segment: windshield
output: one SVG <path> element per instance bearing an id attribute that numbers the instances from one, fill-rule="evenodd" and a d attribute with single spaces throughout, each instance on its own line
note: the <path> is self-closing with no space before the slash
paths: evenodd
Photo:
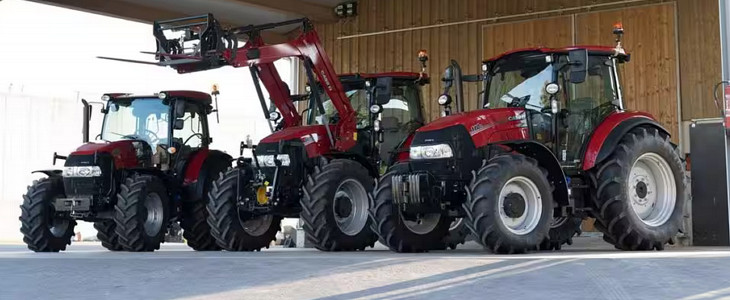
<path id="1" fill-rule="evenodd" d="M 508 62 L 503 64 L 493 72 L 489 85 L 488 102 L 487 106 L 495 108 L 514 106 L 523 106 L 529 109 L 541 109 L 549 105 L 549 95 L 544 88 L 547 84 L 553 81 L 553 69 L 552 65 L 545 63 L 531 64 L 520 61 L 512 64 Z"/>
<path id="2" fill-rule="evenodd" d="M 383 110 L 380 115 L 384 127 L 391 126 L 397 128 L 405 125 L 409 126 L 420 122 L 422 113 L 420 110 L 420 90 L 417 84 L 413 83 L 400 82 L 394 82 L 391 91 L 391 98 L 389 102 L 383 105 Z M 357 113 L 357 128 L 362 129 L 370 125 L 368 93 L 364 86 L 364 82 L 359 84 L 349 84 L 345 85 L 346 93 L 352 107 Z M 325 115 L 330 122 L 337 116 L 337 112 L 332 102 L 326 93 L 322 93 L 321 97 L 325 111 Z M 322 121 L 316 119 L 308 123 L 309 125 L 318 124 Z"/>
<path id="3" fill-rule="evenodd" d="M 161 141 L 166 142 L 168 138 L 168 134 L 169 106 L 162 103 L 162 100 L 155 98 L 136 98 L 138 99 L 118 100 L 109 103 L 102 130 L 101 139 L 108 141 L 114 141 L 126 139 L 132 139 L 145 140 L 155 151 L 156 147 Z"/>

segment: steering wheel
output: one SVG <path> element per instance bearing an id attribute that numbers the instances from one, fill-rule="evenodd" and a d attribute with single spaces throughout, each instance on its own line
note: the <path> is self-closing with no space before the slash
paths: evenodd
<path id="1" fill-rule="evenodd" d="M 203 137 L 202 133 L 195 133 L 193 134 L 186 139 L 181 146 L 183 146 L 187 144 L 190 139 L 196 136 L 198 136 L 201 140 L 202 143 Z"/>
<path id="2" fill-rule="evenodd" d="M 520 107 L 524 106 L 529 102 L 530 96 L 531 95 L 526 95 L 523 97 L 518 97 L 514 96 L 507 92 L 504 96 L 510 97 L 512 101 L 508 104 L 508 107 Z"/>
<path id="3" fill-rule="evenodd" d="M 160 140 L 158 136 L 153 132 L 149 130 L 145 129 L 145 136 L 146 134 L 149 140 L 145 142 L 147 142 L 151 145 L 156 145 L 158 144 Z M 123 135 L 122 138 L 133 139 L 141 139 L 139 136 L 135 135 Z"/>

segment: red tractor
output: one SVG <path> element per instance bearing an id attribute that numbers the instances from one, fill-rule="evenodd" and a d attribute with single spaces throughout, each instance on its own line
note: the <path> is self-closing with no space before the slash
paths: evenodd
<path id="1" fill-rule="evenodd" d="M 306 19 L 259 25 L 252 25 L 224 30 L 211 14 L 200 16 L 156 22 L 153 30 L 158 42 L 155 54 L 159 61 L 153 64 L 174 67 L 180 74 L 226 66 L 249 67 L 262 109 L 269 119 L 276 123 L 276 130 L 253 148 L 253 158 L 238 158 L 236 167 L 228 171 L 214 183 L 209 195 L 208 223 L 219 246 L 229 251 L 250 251 L 268 247 L 279 228 L 283 217 L 301 217 L 309 240 L 320 250 L 361 250 L 374 244 L 378 238 L 368 223 L 369 194 L 375 179 L 380 175 L 380 167 L 408 157 L 407 146 L 416 128 L 423 125 L 419 87 L 429 81 L 423 73 L 356 74 L 337 76 L 310 21 Z M 292 95 L 274 68 L 274 61 L 288 57 L 302 60 L 310 91 L 306 96 Z M 299 24 L 301 31 L 297 38 L 282 44 L 265 44 L 260 31 Z M 266 88 L 277 111 L 267 109 L 261 84 Z M 309 106 L 304 114 L 298 113 L 294 102 L 308 99 Z M 426 55 L 421 52 L 421 60 L 425 65 Z M 247 41 L 239 47 L 238 41 L 242 39 Z M 192 41 L 193 47 L 183 45 Z"/>
<path id="2" fill-rule="evenodd" d="M 462 75 L 457 63 L 453 61 L 444 73 L 445 93 L 438 99 L 448 115 L 418 129 L 410 145 L 409 160 L 397 163 L 380 179 L 374 192 L 371 213 L 373 229 L 390 249 L 400 252 L 415 252 L 441 248 L 449 226 L 455 218 L 463 218 L 478 242 L 495 253 L 520 253 L 535 249 L 558 249 L 578 232 L 582 217 L 593 217 L 605 240 L 623 250 L 661 250 L 680 230 L 687 195 L 685 167 L 667 131 L 650 114 L 625 110 L 617 68 L 631 58 L 621 46 L 622 27 L 614 28 L 618 43 L 617 47 L 583 46 L 554 49 L 535 48 L 512 51 L 483 62 L 481 75 Z M 457 108 L 463 109 L 462 85 L 464 81 L 481 83 L 482 89 L 478 110 L 449 114 L 452 98 L 448 91 L 454 85 Z"/>
<path id="3" fill-rule="evenodd" d="M 84 144 L 67 156 L 54 155 L 54 159 L 65 159 L 64 169 L 58 170 L 40 170 L 48 177 L 32 183 L 25 195 L 20 218 L 24 240 L 30 249 L 37 252 L 55 252 L 64 250 L 72 237 L 77 220 L 93 222 L 102 245 L 111 251 L 152 251 L 158 249 L 170 225 L 179 220 L 189 246 L 197 250 L 220 250 L 209 232 L 205 197 L 212 183 L 220 173 L 231 166 L 232 156 L 207 148 L 212 140 L 208 131 L 207 115 L 213 111 L 210 94 L 190 91 L 164 91 L 155 95 L 141 96 L 122 94 L 105 94 L 102 98 L 107 104 L 102 110 L 104 121 L 99 137 L 103 142 L 89 143 L 89 121 L 92 107 L 84 100 Z"/>

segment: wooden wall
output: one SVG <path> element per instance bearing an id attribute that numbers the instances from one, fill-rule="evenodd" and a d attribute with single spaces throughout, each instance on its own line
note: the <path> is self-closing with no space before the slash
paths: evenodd
<path id="1" fill-rule="evenodd" d="M 712 98 L 712 86 L 721 79 L 719 44 L 719 30 L 716 0 L 654 0 L 627 2 L 615 0 L 359 0 L 359 15 L 336 23 L 317 26 L 326 49 L 338 72 L 419 71 L 416 54 L 419 49 L 429 50 L 430 59 L 427 71 L 434 80 L 424 93 L 426 115 L 432 119 L 438 116 L 439 108 L 435 100 L 441 89 L 439 78 L 450 59 L 456 59 L 467 73 L 476 73 L 480 62 L 486 55 L 495 52 L 489 48 L 520 44 L 518 36 L 531 33 L 533 40 L 552 47 L 554 41 L 569 41 L 562 31 L 552 29 L 564 26 L 575 14 L 576 42 L 599 42 L 613 46 L 611 27 L 616 17 L 636 16 L 636 22 L 627 24 L 626 48 L 631 52 L 645 57 L 634 56 L 631 65 L 647 56 L 658 55 L 665 60 L 655 60 L 633 73 L 642 80 L 623 81 L 626 86 L 653 84 L 654 91 L 642 91 L 634 97 L 676 97 L 662 101 L 658 111 L 652 111 L 653 106 L 630 107 L 635 103 L 627 99 L 630 108 L 648 109 L 676 132 L 677 124 L 676 74 L 674 81 L 665 73 L 662 79 L 648 77 L 659 77 L 672 64 L 679 65 L 680 94 L 682 98 L 682 119 L 712 116 L 715 110 Z M 490 28 L 520 21 L 541 19 L 532 25 L 532 29 L 499 36 L 497 32 L 490 33 Z M 659 35 L 677 34 L 678 45 L 662 44 L 671 38 L 663 38 L 658 49 L 648 48 L 649 40 L 630 38 L 640 32 Z M 632 10 L 616 13 L 616 9 L 631 7 L 638 9 L 656 3 L 676 3 L 676 15 L 664 6 L 648 11 L 645 19 Z M 466 89 L 467 99 L 476 99 L 476 86 Z M 500 20 L 475 21 L 499 16 Z M 529 15 L 524 14 L 556 10 L 565 10 Z M 606 11 L 606 15 L 594 15 L 590 13 Z M 629 26 L 639 26 L 640 30 L 630 30 Z M 596 30 L 600 24 L 600 33 L 584 30 Z M 458 22 L 447 26 L 439 25 Z"/>

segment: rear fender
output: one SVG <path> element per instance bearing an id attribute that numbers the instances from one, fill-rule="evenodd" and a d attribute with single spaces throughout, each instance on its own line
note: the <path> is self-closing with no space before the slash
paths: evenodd
<path id="1" fill-rule="evenodd" d="M 50 169 L 46 169 L 48 170 L 36 170 L 31 172 L 32 174 L 36 173 L 40 173 L 44 174 L 50 178 L 58 177 L 62 177 L 62 170 Z"/>
<path id="2" fill-rule="evenodd" d="M 370 163 L 367 158 L 363 156 L 358 154 L 348 153 L 331 153 L 327 155 L 328 158 L 341 159 L 350 159 L 358 162 L 365 167 L 373 178 L 379 178 L 379 171 L 376 166 Z"/>
<path id="3" fill-rule="evenodd" d="M 607 158 L 614 150 L 621 140 L 628 132 L 637 127 L 650 127 L 658 129 L 663 134 L 669 135 L 669 132 L 664 128 L 648 114 L 635 112 L 625 112 L 614 114 L 606 118 L 593 133 L 587 146 L 584 154 L 582 170 L 589 170 Z"/>
<path id="4" fill-rule="evenodd" d="M 554 200 L 561 206 L 571 206 L 572 204 L 569 196 L 567 183 L 566 182 L 566 177 L 558 160 L 552 152 L 548 148 L 541 144 L 533 141 L 515 141 L 513 142 L 501 143 L 504 145 L 519 153 L 532 158 L 536 160 L 541 167 L 546 169 L 548 173 L 548 179 L 554 188 L 553 193 Z"/>
<path id="5" fill-rule="evenodd" d="M 187 197 L 183 197 L 183 201 L 189 202 L 205 200 L 206 184 L 208 184 L 211 178 L 217 175 L 221 172 L 224 172 L 231 166 L 233 158 L 229 155 L 221 151 L 215 150 L 209 150 L 201 166 L 188 164 L 188 168 L 194 167 L 198 167 L 198 173 L 197 180 L 193 183 L 186 186 Z M 186 175 L 188 170 L 186 169 Z"/>

